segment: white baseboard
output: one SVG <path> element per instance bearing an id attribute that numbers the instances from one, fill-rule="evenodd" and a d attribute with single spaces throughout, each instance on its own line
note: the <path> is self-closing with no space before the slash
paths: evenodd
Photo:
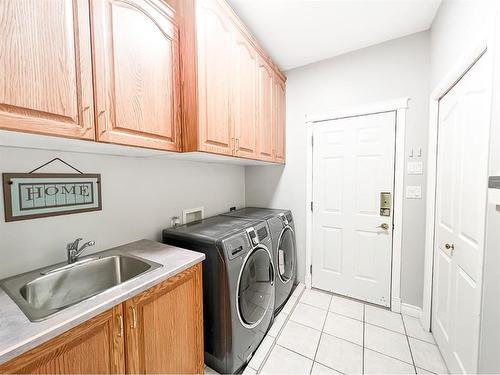
<path id="1" fill-rule="evenodd" d="M 422 308 L 420 307 L 404 303 L 401 303 L 401 313 L 406 315 L 414 317 L 420 319 L 422 315 Z"/>
<path id="2" fill-rule="evenodd" d="M 401 299 L 399 298 L 393 297 L 391 303 L 391 311 L 392 311 L 396 313 L 400 313 L 401 311 Z"/>

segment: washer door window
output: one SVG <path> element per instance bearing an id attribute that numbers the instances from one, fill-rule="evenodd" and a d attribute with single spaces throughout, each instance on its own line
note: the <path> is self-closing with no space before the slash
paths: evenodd
<path id="1" fill-rule="evenodd" d="M 238 309 L 242 323 L 246 326 L 251 328 L 257 325 L 261 322 L 269 308 L 271 308 L 274 304 L 273 298 L 274 294 L 274 273 L 273 266 L 270 254 L 268 250 L 261 247 L 257 247 L 248 255 L 243 265 L 240 275 L 240 280 L 238 286 Z"/>
<path id="2" fill-rule="evenodd" d="M 277 269 L 279 276 L 283 283 L 287 283 L 291 278 L 292 280 L 294 274 L 295 258 L 295 248 L 294 233 L 290 227 L 286 227 L 282 232 L 279 241 L 278 246 L 278 250 Z"/>

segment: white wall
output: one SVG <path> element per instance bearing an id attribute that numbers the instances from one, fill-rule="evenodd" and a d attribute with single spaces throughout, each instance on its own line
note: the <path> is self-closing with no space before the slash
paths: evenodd
<path id="1" fill-rule="evenodd" d="M 431 89 L 433 89 L 452 67 L 459 58 L 472 48 L 476 40 L 484 34 L 491 18 L 495 13 L 495 8 L 500 8 L 500 2 L 493 0 L 471 0 L 467 1 L 449 0 L 444 0 L 433 23 L 430 35 L 430 42 L 431 58 L 430 62 L 431 76 Z M 500 303 L 499 299 L 500 291 L 500 234 L 498 230 L 500 223 L 500 207 L 489 204 L 487 215 L 487 232 L 483 281 L 483 294 L 479 367 L 480 373 L 500 373 L 500 358 L 499 354 L 500 340 Z M 500 140 L 500 113 L 497 105 L 493 105 L 496 118 L 493 127 L 490 161 L 490 175 L 500 175 L 500 153 L 497 148 Z M 500 78 L 496 76 L 497 84 L 497 91 L 500 87 Z M 497 61 L 497 69 L 500 73 L 500 62 Z M 500 94 L 497 92 L 497 98 L 494 102 L 497 103 Z"/>
<path id="2" fill-rule="evenodd" d="M 0 279 L 9 276 L 67 259 L 65 245 L 77 237 L 97 241 L 92 251 L 101 251 L 111 247 L 144 238 L 155 240 L 161 240 L 161 230 L 170 226 L 171 216 L 182 216 L 182 209 L 205 206 L 205 217 L 227 211 L 231 206 L 244 207 L 245 192 L 244 167 L 179 161 L 58 152 L 0 147 L 0 172 L 27 172 L 55 157 L 59 157 L 86 173 L 102 173 L 102 193 L 103 207 L 101 211 L 6 223 L 3 218 L 3 199 L 0 205 L 0 261 Z M 71 172 L 66 167 L 62 169 L 60 165 L 43 171 L 54 172 Z"/>
<path id="3" fill-rule="evenodd" d="M 426 161 L 426 153 L 428 118 L 429 36 L 428 32 L 422 32 L 287 72 L 287 163 L 285 167 L 246 167 L 246 204 L 251 205 L 291 208 L 295 217 L 299 258 L 298 277 L 303 281 L 305 274 L 305 216 L 306 182 L 305 178 L 306 162 L 306 131 L 304 123 L 304 115 L 315 114 L 334 109 L 370 104 L 374 102 L 400 98 L 407 96 L 411 98 L 407 122 L 406 148 L 415 147 L 424 149 L 422 161 Z M 405 200 L 402 261 L 402 301 L 413 305 L 422 306 L 425 212 L 425 200 Z M 405 176 L 407 184 L 425 186 L 425 176 Z"/>
<path id="4" fill-rule="evenodd" d="M 489 17 L 493 14 L 491 10 L 495 7 L 495 2 L 500 3 L 495 0 L 443 0 L 431 28 L 430 35 L 430 52 L 431 90 L 435 87 L 444 76 L 453 66 L 457 58 L 465 54 L 467 50 L 480 36 L 488 25 Z"/>

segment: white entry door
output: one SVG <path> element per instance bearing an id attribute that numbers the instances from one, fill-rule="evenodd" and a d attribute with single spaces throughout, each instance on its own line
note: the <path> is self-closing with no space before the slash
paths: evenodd
<path id="1" fill-rule="evenodd" d="M 451 373 L 477 373 L 482 267 L 484 241 L 488 170 L 488 151 L 490 122 L 488 84 L 488 65 L 484 55 L 439 102 L 438 150 L 435 235 L 432 319 L 432 330 Z"/>
<path id="2" fill-rule="evenodd" d="M 313 168 L 313 203 L 314 201 L 312 236 L 312 286 L 344 295 L 385 306 L 390 306 L 393 217 L 392 199 L 390 205 L 389 216 L 381 216 L 381 193 L 389 193 L 392 198 L 394 182 L 395 134 L 396 112 L 381 113 L 322 122 L 314 125 Z"/>

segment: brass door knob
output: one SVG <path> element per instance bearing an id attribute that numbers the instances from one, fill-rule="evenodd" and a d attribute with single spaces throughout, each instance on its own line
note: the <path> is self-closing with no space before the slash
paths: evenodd
<path id="1" fill-rule="evenodd" d="M 454 245 L 455 244 L 450 244 L 446 243 L 445 246 L 445 247 L 447 250 L 451 250 L 451 252 L 453 252 L 455 248 Z"/>
<path id="2" fill-rule="evenodd" d="M 389 224 L 385 223 L 383 223 L 376 228 L 380 228 L 384 230 L 388 230 L 389 228 Z"/>

